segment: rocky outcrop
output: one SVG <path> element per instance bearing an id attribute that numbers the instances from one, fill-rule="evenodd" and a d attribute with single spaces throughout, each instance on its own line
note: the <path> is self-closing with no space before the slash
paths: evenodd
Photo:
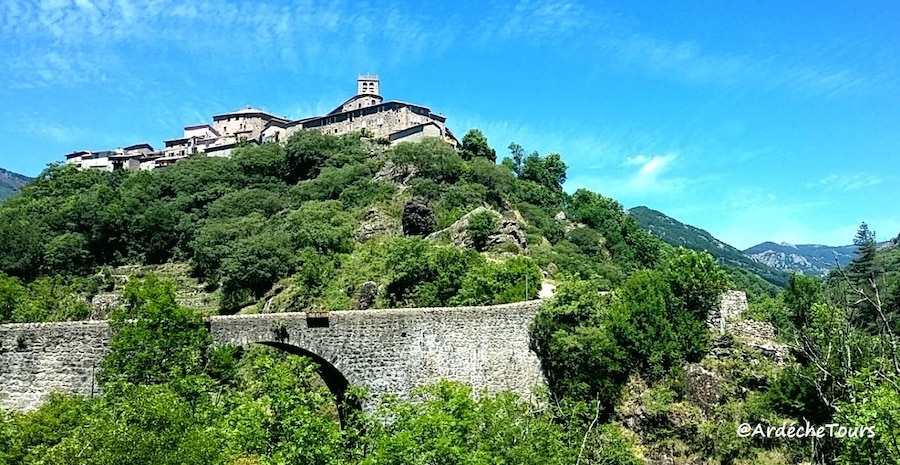
<path id="1" fill-rule="evenodd" d="M 756 351 L 768 359 L 780 365 L 784 365 L 791 357 L 790 347 L 788 345 L 776 342 L 775 339 L 776 334 L 775 329 L 770 323 L 751 320 L 744 320 L 733 323 L 730 329 L 738 340 L 748 347 Z"/>
<path id="2" fill-rule="evenodd" d="M 358 242 L 364 242 L 376 237 L 394 235 L 399 235 L 400 231 L 396 224 L 392 219 L 375 207 L 373 207 L 366 211 L 362 222 L 355 233 L 355 237 Z"/>
<path id="3" fill-rule="evenodd" d="M 705 368 L 696 362 L 685 366 L 685 396 L 686 400 L 700 407 L 706 413 L 710 413 L 720 403 L 723 378 L 718 374 Z"/>
<path id="4" fill-rule="evenodd" d="M 411 179 L 416 173 L 416 168 L 410 164 L 397 164 L 392 161 L 387 161 L 378 172 L 376 172 L 373 178 L 374 181 L 381 181 L 401 187 L 407 187 Z"/>
<path id="5" fill-rule="evenodd" d="M 527 240 L 522 221 L 513 212 L 509 212 L 505 215 L 486 207 L 478 207 L 465 215 L 445 229 L 431 234 L 425 239 L 432 240 L 447 240 L 458 247 L 473 247 L 473 242 L 467 233 L 469 221 L 473 216 L 486 212 L 490 212 L 498 218 L 499 226 L 497 232 L 488 236 L 485 246 L 485 250 L 503 250 L 508 249 L 515 250 L 521 253 L 527 251 Z"/>
<path id="6" fill-rule="evenodd" d="M 378 292 L 378 285 L 372 281 L 367 281 L 361 286 L 354 305 L 354 310 L 366 310 L 370 308 L 374 305 Z"/>
<path id="7" fill-rule="evenodd" d="M 107 319 L 110 313 L 114 310 L 119 308 L 123 304 L 121 295 L 117 294 L 96 294 L 91 300 L 91 320 L 100 320 Z"/>

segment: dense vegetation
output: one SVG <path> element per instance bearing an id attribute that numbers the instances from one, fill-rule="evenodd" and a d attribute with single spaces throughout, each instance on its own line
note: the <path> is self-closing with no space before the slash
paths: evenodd
<path id="1" fill-rule="evenodd" d="M 219 312 L 249 311 L 274 289 L 285 309 L 350 309 L 364 284 L 372 280 L 379 290 L 374 306 L 422 306 L 502 303 L 533 297 L 540 277 L 539 267 L 554 277 L 599 278 L 609 290 L 634 270 L 654 264 L 659 244 L 638 228 L 615 201 L 585 190 L 569 195 L 562 191 L 566 168 L 559 155 L 525 154 L 520 146 L 511 145 L 511 158 L 495 165 L 495 154 L 478 131 L 471 131 L 459 152 L 438 140 L 400 144 L 389 149 L 355 134 L 335 138 L 312 131 L 298 134 L 284 145 L 243 146 L 232 158 L 194 157 L 166 169 L 147 172 L 79 171 L 70 166 L 52 165 L 18 195 L 0 205 L 0 301 L 6 302 L 0 321 L 48 321 L 85 318 L 89 311 L 81 305 L 56 305 L 62 299 L 77 303 L 110 288 L 110 266 L 189 262 L 194 276 L 220 295 Z M 427 241 L 424 236 L 447 227 L 480 206 L 488 209 L 467 219 L 467 243 L 460 244 L 449 234 Z M 515 225 L 527 241 L 528 253 L 500 233 L 501 218 Z M 553 219 L 561 211 L 571 220 Z"/>
<path id="2" fill-rule="evenodd" d="M 774 295 L 787 285 L 788 273 L 770 267 L 755 261 L 739 250 L 718 240 L 706 231 L 680 222 L 662 213 L 642 206 L 630 208 L 629 212 L 644 229 L 669 244 L 707 252 L 713 256 L 735 281 L 740 283 L 755 295 L 765 294 Z"/>
<path id="3" fill-rule="evenodd" d="M 315 368 L 307 359 L 289 356 L 270 349 L 213 348 L 200 318 L 175 305 L 172 285 L 151 278 L 131 281 L 126 289 L 128 304 L 113 316 L 116 332 L 101 372 L 103 396 L 90 399 L 56 394 L 35 413 L 0 415 L 0 464 L 206 464 L 423 464 L 440 463 L 495 464 L 567 464 L 578 451 L 579 442 L 563 425 L 553 421 L 549 412 L 535 412 L 532 405 L 508 394 L 473 399 L 471 389 L 461 384 L 445 382 L 419 389 L 413 402 L 386 399 L 374 413 L 353 412 L 343 429 L 338 421 L 335 399 L 315 374 Z M 590 437 L 612 454 L 630 457 L 632 444 L 619 430 L 605 428 Z"/>
<path id="4" fill-rule="evenodd" d="M 0 322 L 75 320 L 91 316 L 90 296 L 121 287 L 111 269 L 125 265 L 180 264 L 219 298 L 217 313 L 254 312 L 279 301 L 278 310 L 493 304 L 534 298 L 541 281 L 558 283 L 558 294 L 546 303 L 530 328 L 532 348 L 539 357 L 549 388 L 536 405 L 508 394 L 474 396 L 468 386 L 447 382 L 421 388 L 409 402 L 386 398 L 371 412 L 348 409 L 367 394 L 354 388 L 342 406 L 322 384 L 311 361 L 262 348 L 211 347 L 202 312 L 178 304 L 175 283 L 152 275 L 131 277 L 121 292 L 123 304 L 108 315 L 115 334 L 98 376 L 104 394 L 95 398 L 58 395 L 31 414 L 0 412 L 0 464 L 537 464 L 706 463 L 710 464 L 899 463 L 900 361 L 896 348 L 900 319 L 900 248 L 878 251 L 866 226 L 857 234 L 855 261 L 823 280 L 794 274 L 781 294 L 751 275 L 724 268 L 709 253 L 670 246 L 647 234 L 616 201 L 585 189 L 565 193 L 566 166 L 558 154 L 529 154 L 515 143 L 501 162 L 482 134 L 473 129 L 458 151 L 435 139 L 387 147 L 358 135 L 332 137 L 306 131 L 285 143 L 241 147 L 231 159 L 195 157 L 160 171 L 107 173 L 54 165 L 0 207 Z M 752 293 L 750 316 L 776 329 L 777 340 L 709 332 L 705 322 L 723 290 L 738 287 Z M 737 436 L 737 424 L 760 423 L 873 426 L 875 437 L 812 440 Z"/>

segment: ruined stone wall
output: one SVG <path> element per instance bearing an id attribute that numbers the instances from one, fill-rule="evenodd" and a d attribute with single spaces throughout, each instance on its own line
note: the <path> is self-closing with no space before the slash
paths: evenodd
<path id="1" fill-rule="evenodd" d="M 710 311 L 708 316 L 707 323 L 710 328 L 720 332 L 724 333 L 732 320 L 738 319 L 748 308 L 747 298 L 745 292 L 741 291 L 730 290 L 723 293 L 720 302 L 719 307 Z"/>
<path id="2" fill-rule="evenodd" d="M 110 329 L 106 321 L 82 321 L 84 322 L 21 324 L 0 325 L 0 407 L 15 410 L 30 410 L 38 407 L 49 393 L 57 390 L 89 396 L 99 393 L 93 377 L 106 351 L 111 335 Z"/>
<path id="3" fill-rule="evenodd" d="M 408 394 L 413 387 L 446 379 L 462 381 L 492 392 L 511 390 L 527 397 L 535 386 L 543 382 L 538 359 L 528 348 L 528 328 L 540 305 L 540 300 L 514 304 L 486 307 L 398 309 L 332 312 L 328 314 L 328 327 L 310 327 L 305 312 L 213 317 L 209 323 L 214 343 L 243 345 L 268 342 L 282 342 L 313 352 L 332 364 L 352 383 L 367 388 L 375 399 L 383 393 Z M 0 407 L 18 410 L 37 408 L 51 391 L 58 390 L 89 396 L 98 392 L 93 376 L 107 349 L 111 334 L 106 321 L 0 325 Z"/>

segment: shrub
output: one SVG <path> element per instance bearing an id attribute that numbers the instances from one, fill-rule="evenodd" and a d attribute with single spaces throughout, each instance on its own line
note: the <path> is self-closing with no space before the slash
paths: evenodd
<path id="1" fill-rule="evenodd" d="M 491 211 L 482 211 L 472 215 L 468 222 L 467 233 L 476 249 L 483 250 L 485 247 L 489 236 L 497 232 L 499 226 L 499 222 L 496 214 Z"/>

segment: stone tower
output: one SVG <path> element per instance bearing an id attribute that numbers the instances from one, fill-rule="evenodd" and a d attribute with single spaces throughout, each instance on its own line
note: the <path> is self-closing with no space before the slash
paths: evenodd
<path id="1" fill-rule="evenodd" d="M 377 75 L 359 75 L 358 80 L 358 89 L 357 94 L 360 95 L 365 94 L 369 94 L 380 95 L 379 83 L 379 79 Z"/>

